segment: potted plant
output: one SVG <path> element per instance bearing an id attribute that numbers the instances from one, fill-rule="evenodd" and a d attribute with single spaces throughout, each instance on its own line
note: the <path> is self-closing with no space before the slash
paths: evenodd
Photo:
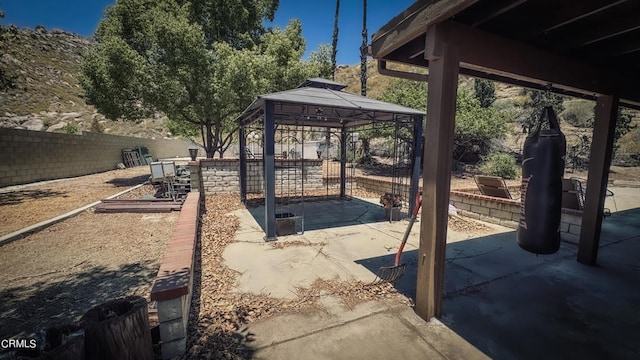
<path id="1" fill-rule="evenodd" d="M 395 221 L 400 220 L 401 215 L 400 211 L 402 207 L 402 197 L 398 194 L 386 193 L 380 197 L 380 204 L 384 207 L 386 216 L 389 220 Z"/>

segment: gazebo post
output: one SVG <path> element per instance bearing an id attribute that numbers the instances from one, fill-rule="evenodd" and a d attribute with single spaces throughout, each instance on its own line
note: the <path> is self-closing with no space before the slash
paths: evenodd
<path id="1" fill-rule="evenodd" d="M 341 131 L 340 144 L 341 153 L 340 170 L 340 197 L 343 198 L 346 196 L 346 178 L 345 173 L 346 175 L 347 147 L 347 135 L 346 128 L 343 124 Z"/>
<path id="2" fill-rule="evenodd" d="M 409 213 L 411 213 L 415 207 L 416 203 L 415 197 L 419 190 L 420 172 L 420 168 L 422 160 L 422 155 L 421 151 L 422 147 L 423 121 L 422 116 L 413 116 L 413 135 L 414 137 L 413 146 L 412 173 L 410 185 L 409 204 Z"/>
<path id="3" fill-rule="evenodd" d="M 274 107 L 272 101 L 266 101 L 264 105 L 264 114 L 263 149 L 264 179 L 265 205 L 265 241 L 271 241 L 276 240 L 275 188 L 275 137 Z"/>
<path id="4" fill-rule="evenodd" d="M 239 168 L 240 180 L 240 196 L 242 203 L 246 204 L 247 190 L 247 172 L 246 165 L 247 167 L 246 154 L 246 141 L 245 126 L 241 125 L 239 128 L 239 162 L 240 170 Z"/>

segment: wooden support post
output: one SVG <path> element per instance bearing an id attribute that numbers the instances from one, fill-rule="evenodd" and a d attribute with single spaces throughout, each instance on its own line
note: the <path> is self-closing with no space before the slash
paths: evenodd
<path id="1" fill-rule="evenodd" d="M 445 255 L 447 234 L 449 192 L 456 105 L 457 87 L 459 66 L 457 49 L 447 40 L 447 32 L 435 24 L 427 30 L 427 40 L 425 56 L 429 61 L 429 85 L 428 89 L 426 133 L 424 151 L 422 208 L 416 298 L 416 313 L 425 320 L 441 316 L 444 281 Z"/>
<path id="2" fill-rule="evenodd" d="M 596 265 L 603 215 L 603 210 L 612 155 L 618 108 L 618 98 L 613 96 L 599 96 L 596 105 L 595 118 L 586 192 L 577 258 L 578 262 L 588 265 Z"/>

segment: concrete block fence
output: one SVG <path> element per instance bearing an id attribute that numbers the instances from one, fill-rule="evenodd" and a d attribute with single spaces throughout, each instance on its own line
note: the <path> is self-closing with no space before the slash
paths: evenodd
<path id="1" fill-rule="evenodd" d="M 476 193 L 477 189 L 459 189 L 451 191 L 450 196 L 450 203 L 457 208 L 460 215 L 504 226 L 513 229 L 517 229 L 520 218 L 521 200 L 505 199 L 483 195 Z M 561 217 L 560 230 L 562 240 L 573 243 L 577 243 L 579 238 L 582 220 L 582 211 L 563 208 Z"/>
<path id="2" fill-rule="evenodd" d="M 54 179 L 86 175 L 115 169 L 117 164 L 122 162 L 122 148 L 147 147 L 153 159 L 163 158 L 184 157 L 188 156 L 188 150 L 189 142 L 185 141 L 169 139 L 148 139 L 96 133 L 86 133 L 75 135 L 4 128 L 0 128 L 0 187 Z"/>

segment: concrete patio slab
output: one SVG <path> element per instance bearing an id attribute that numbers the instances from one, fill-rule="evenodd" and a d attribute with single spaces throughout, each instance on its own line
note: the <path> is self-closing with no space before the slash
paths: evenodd
<path id="1" fill-rule="evenodd" d="M 640 297 L 640 202 L 627 204 L 631 209 L 618 211 L 604 221 L 598 267 L 587 267 L 576 262 L 577 246 L 563 242 L 558 253 L 542 256 L 528 253 L 517 246 L 515 231 L 491 225 L 493 233 L 478 237 L 449 230 L 446 257 L 443 317 L 426 322 L 419 318 L 410 307 L 378 301 L 366 303 L 347 310 L 328 294 L 321 298 L 325 310 L 304 314 L 287 314 L 251 324 L 248 328 L 256 340 L 252 344 L 257 359 L 361 359 L 382 358 L 415 359 L 433 358 L 438 359 L 531 359 L 602 358 L 631 359 L 640 358 L 640 309 L 637 305 Z M 263 240 L 264 233 L 260 224 L 260 209 L 238 210 L 241 224 L 234 243 L 229 245 L 224 253 L 226 265 L 239 272 L 238 291 L 292 298 L 296 286 L 307 286 L 317 277 L 372 281 L 379 266 L 391 265 L 407 222 L 385 222 L 382 209 L 375 204 L 348 202 L 355 205 L 351 212 L 346 204 L 305 204 L 305 218 L 317 219 L 316 229 L 306 230 L 303 235 L 280 237 L 277 242 L 299 241 L 308 244 L 277 249 Z M 409 298 L 415 295 L 419 225 L 417 221 L 402 258 L 408 264 L 405 276 L 394 286 Z M 338 215 L 316 216 L 314 212 L 333 212 Z M 330 221 L 323 229 L 321 221 Z"/>

